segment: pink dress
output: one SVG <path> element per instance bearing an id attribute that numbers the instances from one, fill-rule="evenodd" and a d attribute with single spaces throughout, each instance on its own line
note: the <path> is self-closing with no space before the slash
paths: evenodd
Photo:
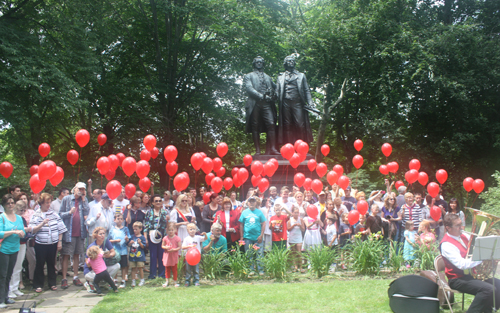
<path id="1" fill-rule="evenodd" d="M 179 257 L 179 253 L 178 251 L 172 252 L 168 252 L 164 250 L 163 257 L 163 263 L 165 267 L 170 266 L 176 266 L 178 262 Z M 169 236 L 165 236 L 163 239 L 163 245 L 165 246 L 169 246 L 172 248 L 176 248 L 180 247 L 181 240 L 179 236 L 175 236 L 171 238 Z"/>
<path id="2" fill-rule="evenodd" d="M 421 242 L 422 242 L 428 246 L 426 247 L 430 247 L 436 240 L 436 239 L 435 235 L 431 232 L 426 232 L 428 233 L 422 233 L 420 236 Z"/>

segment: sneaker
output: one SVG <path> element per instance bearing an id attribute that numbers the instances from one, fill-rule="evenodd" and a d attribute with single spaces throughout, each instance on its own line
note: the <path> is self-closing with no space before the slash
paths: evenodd
<path id="1" fill-rule="evenodd" d="M 24 296 L 24 293 L 18 290 L 14 290 L 13 292 L 18 296 Z"/>
<path id="2" fill-rule="evenodd" d="M 92 293 L 93 292 L 92 288 L 91 288 L 89 283 L 87 281 L 86 283 L 85 281 L 84 286 L 86 289 L 88 293 Z"/>
<path id="3" fill-rule="evenodd" d="M 185 287 L 189 287 L 190 286 L 188 282 L 186 282 L 185 285 Z"/>
<path id="4" fill-rule="evenodd" d="M 8 298 L 17 298 L 17 295 L 13 292 L 9 292 L 8 294 Z"/>
<path id="5" fill-rule="evenodd" d="M 131 283 L 131 287 L 135 287 L 136 285 L 136 281 L 134 278 Z"/>
<path id="6" fill-rule="evenodd" d="M 169 283 L 167 280 L 163 285 L 162 283 L 162 287 L 166 288 L 167 286 L 168 288 Z"/>
<path id="7" fill-rule="evenodd" d="M 73 280 L 73 285 L 80 287 L 83 286 L 83 285 L 79 278 L 77 278 Z"/>
<path id="8" fill-rule="evenodd" d="M 67 280 L 68 279 L 62 279 L 61 284 L 61 288 L 63 289 L 67 289 L 69 286 Z"/>
<path id="9" fill-rule="evenodd" d="M 118 280 L 116 279 L 112 280 L 114 281 L 115 285 L 118 285 Z"/>
<path id="10" fill-rule="evenodd" d="M 13 304 L 17 303 L 13 300 L 9 298 L 7 300 L 6 298 L 5 304 L 10 305 L 8 304 Z"/>
<path id="11" fill-rule="evenodd" d="M 122 282 L 119 286 L 118 288 L 126 288 L 126 283 L 127 282 L 123 281 Z"/>
<path id="12" fill-rule="evenodd" d="M 201 285 L 197 282 L 193 285 L 196 286 L 197 286 L 197 287 Z"/>
<path id="13" fill-rule="evenodd" d="M 7 304 L 4 303 L 0 303 L 0 309 L 7 308 Z"/>
<path id="14" fill-rule="evenodd" d="M 141 279 L 138 285 L 139 286 L 143 286 L 145 284 L 145 280 L 143 279 Z"/>
<path id="15" fill-rule="evenodd" d="M 176 283 L 175 283 L 174 287 L 177 287 L 175 288 L 180 287 L 180 284 Z"/>

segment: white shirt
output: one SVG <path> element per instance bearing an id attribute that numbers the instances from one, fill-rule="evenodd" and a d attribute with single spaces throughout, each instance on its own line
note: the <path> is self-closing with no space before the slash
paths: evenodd
<path id="1" fill-rule="evenodd" d="M 188 246 L 195 244 L 196 244 L 196 247 L 201 254 L 201 242 L 204 241 L 204 236 L 199 235 L 195 235 L 194 237 L 189 236 L 185 237 L 182 243 L 182 245 L 183 247 Z"/>
<path id="2" fill-rule="evenodd" d="M 470 269 L 482 263 L 482 261 L 474 261 L 466 259 L 461 256 L 460 251 L 456 246 L 449 242 L 443 242 L 441 245 L 441 254 L 451 263 L 456 267 L 461 270 Z M 460 237 L 454 236 L 448 233 L 448 236 L 458 241 L 466 248 L 465 244 Z M 470 236 L 464 234 L 469 240 L 470 240 Z"/>
<path id="3" fill-rule="evenodd" d="M 60 208 L 62 201 L 62 199 L 57 198 L 53 201 L 52 202 L 50 206 L 50 210 L 51 208 L 55 213 L 59 214 Z"/>
<path id="4" fill-rule="evenodd" d="M 326 229 L 327 240 L 327 244 L 329 245 L 335 235 L 337 235 L 337 230 L 335 224 L 330 224 L 332 225 L 328 225 Z M 338 237 L 337 237 L 334 242 L 333 245 L 337 245 L 338 243 Z"/>
<path id="5" fill-rule="evenodd" d="M 279 204 L 283 207 L 284 205 L 290 211 L 291 211 L 293 204 L 290 197 L 288 198 L 286 203 L 284 203 L 282 198 L 280 196 L 274 203 L 274 205 Z"/>
<path id="6" fill-rule="evenodd" d="M 123 214 L 126 207 L 129 203 L 129 200 L 125 199 L 124 199 L 121 201 L 117 200 L 119 199 L 114 199 L 116 200 L 113 200 L 112 205 L 113 211 L 116 213 L 121 213 Z"/>
<path id="7" fill-rule="evenodd" d="M 88 216 L 85 222 L 88 227 L 89 234 L 92 234 L 93 230 L 97 227 L 101 227 L 105 228 L 108 232 L 114 225 L 114 212 L 112 208 L 105 209 L 100 203 L 99 205 L 90 208 Z M 98 213 L 102 213 L 99 219 L 95 219 Z"/>
<path id="8" fill-rule="evenodd" d="M 225 213 L 226 227 L 226 231 L 229 230 L 230 226 L 230 211 L 224 211 Z"/>

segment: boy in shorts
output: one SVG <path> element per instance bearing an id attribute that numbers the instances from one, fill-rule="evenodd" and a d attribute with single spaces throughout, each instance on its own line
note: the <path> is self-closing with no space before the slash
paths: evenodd
<path id="1" fill-rule="evenodd" d="M 133 225 L 133 229 L 134 233 L 131 238 L 128 244 L 130 248 L 129 256 L 129 260 L 131 269 L 132 281 L 131 286 L 134 287 L 136 286 L 136 273 L 138 269 L 141 278 L 139 286 L 143 286 L 145 282 L 144 278 L 144 274 L 145 258 L 144 250 L 146 243 L 146 239 L 141 233 L 143 226 L 142 222 L 136 221 Z"/>
<path id="2" fill-rule="evenodd" d="M 128 227 L 123 226 L 124 219 L 122 213 L 115 213 L 114 218 L 115 226 L 110 230 L 109 235 L 109 240 L 113 245 L 116 252 L 120 253 L 121 258 L 119 264 L 120 262 L 120 266 L 122 275 L 121 285 L 117 288 L 125 288 L 127 279 L 128 269 L 128 253 L 127 244 L 131 236 Z M 117 282 L 115 276 L 115 284 Z"/>

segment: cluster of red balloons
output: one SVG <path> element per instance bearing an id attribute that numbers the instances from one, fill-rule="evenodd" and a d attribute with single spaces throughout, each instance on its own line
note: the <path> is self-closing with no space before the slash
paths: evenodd
<path id="1" fill-rule="evenodd" d="M 272 158 L 264 164 L 257 160 L 252 162 L 250 169 L 252 173 L 251 182 L 254 187 L 258 187 L 261 192 L 265 192 L 269 187 L 269 180 L 264 176 L 272 177 L 275 173 L 278 168 L 278 161 L 274 158 Z M 232 170 L 233 177 L 233 181 L 235 182 L 236 188 L 247 180 L 245 179 L 237 184 L 236 179 L 240 179 L 240 173 L 241 169 L 235 170 L 236 168 Z M 242 176 L 245 178 L 245 175 Z M 244 156 L 246 157 L 250 155 Z"/>
<path id="2" fill-rule="evenodd" d="M 51 160 L 47 160 L 42 162 L 39 166 L 33 165 L 30 169 L 31 178 L 29 183 L 31 188 L 34 193 L 39 193 L 44 189 L 46 185 L 46 181 L 49 180 L 54 187 L 58 185 L 64 178 L 64 172 L 62 168 L 56 165 L 56 163 Z"/>
<path id="3" fill-rule="evenodd" d="M 309 150 L 309 145 L 305 142 L 299 139 L 294 144 L 288 143 L 281 147 L 280 152 L 283 157 L 288 160 L 291 166 L 295 169 L 298 167 L 301 162 L 305 161 L 307 154 Z"/>
<path id="4" fill-rule="evenodd" d="M 386 165 L 383 164 L 379 166 L 379 170 L 382 175 L 389 175 L 387 174 L 392 173 L 394 174 L 398 171 L 399 167 L 399 165 L 397 162 L 393 161 L 394 162 L 390 162 Z"/>
<path id="5" fill-rule="evenodd" d="M 485 185 L 483 181 L 484 180 L 478 179 L 474 180 L 473 178 L 469 177 L 468 177 L 464 179 L 463 184 L 464 189 L 468 192 L 467 193 L 473 190 L 478 194 L 482 192 L 484 189 Z"/>
<path id="6" fill-rule="evenodd" d="M 229 190 L 233 185 L 233 179 L 227 178 L 223 181 L 221 177 L 226 174 L 226 169 L 222 166 L 223 164 L 221 158 L 226 155 L 228 151 L 228 147 L 226 143 L 222 142 L 217 145 L 216 151 L 219 156 L 213 159 L 206 156 L 205 152 L 200 152 L 194 153 L 191 157 L 191 164 L 196 171 L 201 170 L 206 174 L 205 178 L 205 182 L 217 193 L 221 191 L 223 187 Z M 175 172 L 177 169 L 177 164 L 175 164 Z M 167 166 L 167 172 L 169 172 L 169 168 Z M 215 174 L 211 172 L 214 170 Z M 183 191 L 178 189 L 176 190 Z M 187 188 L 187 186 L 183 189 Z"/>

